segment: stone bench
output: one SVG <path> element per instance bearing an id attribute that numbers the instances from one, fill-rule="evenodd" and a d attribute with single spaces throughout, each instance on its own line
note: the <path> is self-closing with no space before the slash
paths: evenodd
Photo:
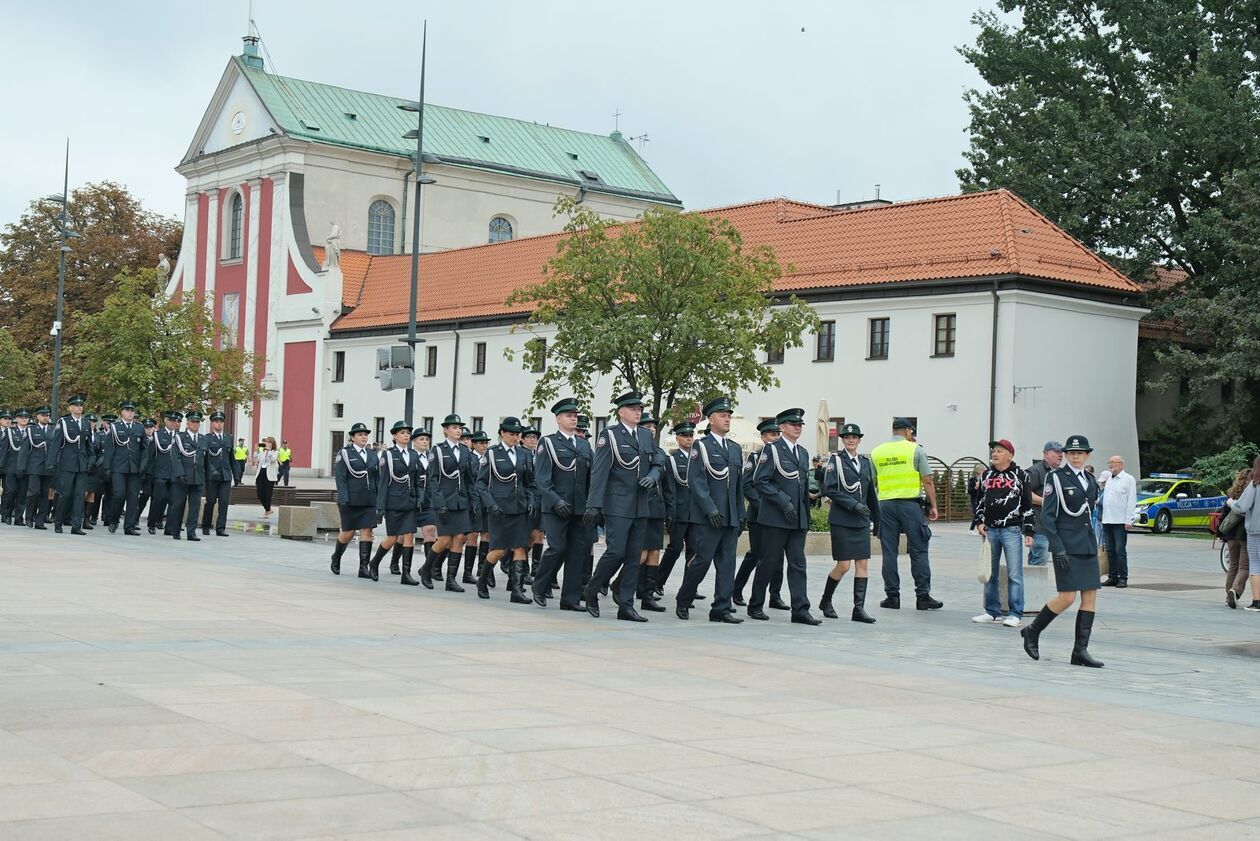
<path id="1" fill-rule="evenodd" d="M 315 510 L 308 506 L 278 506 L 278 512 L 277 531 L 282 538 L 297 540 L 311 540 L 316 536 L 317 530 L 316 524 L 317 516 Z"/>
<path id="2" fill-rule="evenodd" d="M 316 526 L 319 531 L 340 531 L 340 519 L 338 505 L 334 502 L 312 501 L 310 507 L 316 512 Z"/>

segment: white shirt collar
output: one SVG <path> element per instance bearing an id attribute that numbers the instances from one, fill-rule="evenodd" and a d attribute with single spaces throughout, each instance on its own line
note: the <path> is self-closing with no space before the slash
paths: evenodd
<path id="1" fill-rule="evenodd" d="M 710 430 L 709 434 L 725 447 L 725 436 L 724 436 Z"/>

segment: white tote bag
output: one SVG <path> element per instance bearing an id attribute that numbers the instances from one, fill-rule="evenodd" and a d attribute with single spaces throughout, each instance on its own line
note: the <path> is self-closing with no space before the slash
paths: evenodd
<path id="1" fill-rule="evenodd" d="M 986 584 L 990 581 L 992 572 L 992 561 L 991 546 L 987 536 L 981 539 L 981 543 L 978 561 L 977 574 L 978 581 L 982 584 Z"/>

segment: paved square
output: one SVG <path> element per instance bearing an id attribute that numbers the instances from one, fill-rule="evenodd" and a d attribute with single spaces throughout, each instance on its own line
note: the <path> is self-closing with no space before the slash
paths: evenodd
<path id="1" fill-rule="evenodd" d="M 490 600 L 355 578 L 352 548 L 340 578 L 328 573 L 328 545 L 241 534 L 191 544 L 154 537 L 62 536 L 3 526 L 0 544 L 0 839 L 285 839 L 960 838 L 1260 838 L 1260 764 L 1256 760 L 1260 615 L 1226 609 L 1216 552 L 1208 541 L 1139 535 L 1131 539 L 1131 588 L 1103 591 L 1091 652 L 1108 664 L 1101 672 L 1068 666 L 1073 621 L 1061 618 L 1043 635 L 1041 663 L 1024 656 L 1016 630 L 968 622 L 982 605 L 972 569 L 976 539 L 954 525 L 938 527 L 933 542 L 934 593 L 947 604 L 939 613 L 880 610 L 878 574 L 868 604 L 876 626 L 831 620 L 818 629 L 793 625 L 777 611 L 770 622 L 725 626 L 654 613 L 646 626 L 509 604 L 501 585 Z M 811 597 L 816 602 L 829 563 L 812 558 Z M 848 580 L 837 594 L 837 609 L 847 617 Z"/>

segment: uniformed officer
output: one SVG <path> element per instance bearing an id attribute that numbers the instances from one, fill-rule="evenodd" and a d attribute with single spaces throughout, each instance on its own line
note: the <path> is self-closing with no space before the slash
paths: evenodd
<path id="1" fill-rule="evenodd" d="M 486 564 L 479 573 L 477 583 L 477 596 L 483 599 L 489 599 L 488 578 L 490 570 L 502 559 L 507 566 L 507 585 L 511 603 L 528 604 L 531 600 L 524 590 L 524 580 L 527 569 L 527 550 L 530 540 L 531 524 L 536 505 L 532 456 L 519 443 L 524 428 L 517 417 L 507 416 L 499 423 L 500 442 L 488 448 L 480 468 L 477 483 L 485 519 L 489 527 L 489 547 Z"/>
<path id="2" fill-rule="evenodd" d="M 594 570 L 594 536 L 583 569 L 582 589 L 584 590 Z M 588 416 L 579 414 L 575 432 L 575 436 L 588 441 L 590 437 L 590 420 Z M 591 528 L 592 534 L 595 535 L 595 528 Z"/>
<path id="3" fill-rule="evenodd" d="M 644 544 L 640 556 L 639 579 L 637 597 L 640 601 L 640 609 L 651 612 L 663 612 L 667 609 L 656 601 L 657 569 L 660 563 L 660 553 L 664 545 L 666 522 L 673 508 L 673 500 L 670 494 L 671 487 L 664 477 L 663 470 L 662 479 L 648 494 L 648 518 L 644 534 Z M 657 422 L 648 410 L 644 410 L 639 425 L 650 433 L 654 443 L 658 440 Z M 667 464 L 668 456 L 657 444 L 654 461 L 662 465 Z"/>
<path id="4" fill-rule="evenodd" d="M 524 586 L 532 586 L 533 579 L 537 574 L 543 550 L 544 535 L 541 524 L 541 506 L 535 506 L 535 511 L 530 526 L 531 531 L 530 538 L 528 571 L 523 582 Z M 535 460 L 541 436 L 540 430 L 532 425 L 525 425 L 521 438 L 521 446 L 526 450 L 531 461 Z"/>
<path id="5" fill-rule="evenodd" d="M 433 546 L 437 538 L 436 518 L 429 504 L 427 489 L 428 473 L 433 454 L 431 450 L 432 432 L 425 427 L 416 427 L 411 430 L 411 447 L 416 454 L 418 470 L 417 477 L 417 529 L 424 548 L 422 564 L 428 563 L 432 568 Z M 471 580 L 471 565 L 466 565 L 464 572 L 465 583 Z"/>
<path id="6" fill-rule="evenodd" d="M 8 459 L 9 448 L 6 445 L 7 431 L 12 425 L 12 415 L 10 411 L 6 409 L 0 409 L 0 490 L 4 485 L 5 475 Z M 3 497 L 2 492 L 0 494 L 0 501 Z"/>
<path id="7" fill-rule="evenodd" d="M 225 416 L 223 412 L 217 411 L 210 416 L 211 431 L 205 436 L 206 446 L 206 490 L 201 522 L 202 534 L 208 536 L 213 519 L 216 536 L 227 537 L 227 518 L 232 485 L 234 480 L 232 443 L 230 437 L 224 432 Z"/>
<path id="8" fill-rule="evenodd" d="M 923 447 L 914 441 L 915 426 L 906 418 L 895 418 L 893 424 L 893 439 L 878 446 L 871 452 L 871 460 L 875 469 L 880 509 L 880 535 L 882 554 L 882 574 L 886 596 L 879 606 L 889 609 L 900 609 L 900 578 L 898 570 L 898 552 L 901 534 L 905 534 L 916 594 L 916 609 L 921 610 L 938 610 L 944 605 L 930 595 L 931 573 L 928 552 L 928 541 L 931 533 L 927 522 L 938 519 L 938 512 L 933 474 Z M 921 494 L 925 494 L 928 505 L 926 519 L 920 501 Z"/>
<path id="9" fill-rule="evenodd" d="M 682 422 L 671 428 L 677 447 L 667 458 L 664 480 L 670 489 L 669 494 L 672 500 L 672 508 L 668 513 L 666 521 L 669 539 L 656 574 L 656 594 L 660 596 L 678 558 L 686 551 L 684 568 L 695 555 L 695 536 L 693 528 L 687 472 L 694 438 L 695 426 L 689 422 Z"/>
<path id="10" fill-rule="evenodd" d="M 761 527 L 758 516 L 759 500 L 753 478 L 757 461 L 765 448 L 780 438 L 779 428 L 775 418 L 767 418 L 758 424 L 761 446 L 748 454 L 744 471 L 744 491 L 748 524 L 748 549 L 736 573 L 732 603 L 737 606 L 746 606 L 743 590 L 749 579 L 755 572 L 761 552 Z M 791 607 L 782 600 L 783 567 L 780 562 L 772 567 L 769 588 L 769 608 L 788 611 Z"/>
<path id="11" fill-rule="evenodd" d="M 1025 652 L 1034 660 L 1039 659 L 1039 637 L 1052 620 L 1073 604 L 1078 593 L 1081 601 L 1076 620 L 1075 641 L 1070 660 L 1071 664 L 1100 669 L 1104 664 L 1091 656 L 1088 648 L 1095 616 L 1100 577 L 1097 539 L 1093 524 L 1093 513 L 1099 498 L 1099 486 L 1093 475 L 1083 468 L 1092 449 L 1085 435 L 1072 435 L 1067 438 L 1064 448 L 1067 463 L 1049 473 L 1043 493 L 1041 523 L 1053 557 L 1057 595 L 1048 601 L 1029 626 L 1021 630 Z"/>
<path id="12" fill-rule="evenodd" d="M 55 520 L 55 532 L 62 533 L 64 524 L 70 522 L 72 534 L 82 535 L 85 503 L 85 481 L 93 456 L 91 445 L 92 427 L 83 414 L 84 396 L 75 394 L 68 399 L 68 414 L 60 418 L 54 426 L 49 455 L 49 459 L 55 464 L 57 497 Z"/>
<path id="13" fill-rule="evenodd" d="M 420 584 L 411 574 L 418 509 L 417 495 L 419 488 L 419 457 L 410 447 L 411 428 L 404 420 L 398 420 L 390 429 L 394 444 L 379 454 L 379 476 L 377 484 L 376 512 L 378 521 L 384 518 L 387 536 L 380 544 L 370 562 L 369 573 L 373 581 L 379 580 L 379 566 L 384 554 L 392 549 L 396 549 L 392 565 L 399 570 L 401 584 L 411 586 Z M 401 567 L 397 567 L 401 551 Z"/>
<path id="14" fill-rule="evenodd" d="M 102 464 L 111 479 L 111 508 L 107 516 L 110 533 L 116 533 L 121 517 L 125 535 L 139 535 L 139 496 L 142 458 L 145 439 L 143 426 L 135 421 L 135 404 L 130 401 L 123 401 L 119 406 L 121 418 L 111 424 L 103 440 Z"/>
<path id="15" fill-rule="evenodd" d="M 185 415 L 186 430 L 176 433 L 170 456 L 172 467 L 171 495 L 165 530 L 165 534 L 176 540 L 180 539 L 181 522 L 188 541 L 200 541 L 196 528 L 206 477 L 207 440 L 200 432 L 200 425 L 204 416 L 195 409 Z"/>
<path id="16" fill-rule="evenodd" d="M 854 605 L 851 616 L 852 621 L 863 623 L 876 622 L 863 610 L 868 584 L 872 523 L 879 523 L 879 503 L 873 466 L 868 458 L 857 453 L 863 433 L 857 424 L 847 423 L 841 427 L 840 437 L 845 449 L 830 456 L 825 467 L 821 493 L 832 502 L 828 516 L 830 527 L 832 556 L 835 566 L 827 577 L 820 607 L 824 616 L 833 619 L 839 618 L 831 602 L 834 592 L 851 565 L 856 567 L 853 588 Z"/>
<path id="17" fill-rule="evenodd" d="M 179 431 L 179 425 L 183 419 L 182 412 L 167 411 L 163 413 L 163 426 L 155 430 L 149 455 L 148 467 L 153 487 L 147 523 L 148 532 L 151 536 L 160 528 L 164 529 L 172 491 L 173 469 L 172 453 L 175 437 Z"/>
<path id="18" fill-rule="evenodd" d="M 643 409 L 642 393 L 631 391 L 614 400 L 619 422 L 608 426 L 598 438 L 593 458 L 590 486 L 584 520 L 593 527 L 602 516 L 605 525 L 606 549 L 583 592 L 588 614 L 599 618 L 598 592 L 621 569 L 620 591 L 614 599 L 618 606 L 618 619 L 639 622 L 648 621 L 635 610 L 633 599 L 637 591 L 640 555 L 650 510 L 648 498 L 655 490 L 663 475 L 664 462 L 657 459 L 658 447 L 648 431 L 637 426 Z"/>
<path id="19" fill-rule="evenodd" d="M 99 420 L 93 415 L 88 414 L 88 418 L 94 425 L 93 443 L 94 461 L 88 472 L 87 487 L 87 518 L 84 525 L 84 529 L 92 529 L 99 520 L 107 526 L 111 523 L 112 505 L 112 479 L 109 467 L 105 460 L 105 443 L 112 425 L 117 419 L 116 415 L 103 413 Z"/>
<path id="20" fill-rule="evenodd" d="M 743 483 L 744 458 L 740 446 L 728 439 L 733 408 L 730 398 L 723 396 L 709 400 L 701 409 L 709 422 L 709 434 L 694 442 L 685 482 L 689 491 L 690 520 L 696 521 L 692 528 L 696 536 L 696 556 L 686 567 L 683 582 L 677 594 L 676 615 L 686 621 L 698 586 L 706 575 L 711 564 L 715 567 L 714 597 L 709 612 L 709 621 L 738 624 L 743 621 L 732 613 L 736 548 L 744 514 Z"/>
<path id="21" fill-rule="evenodd" d="M 14 414 L 15 424 L 4 430 L 4 437 L 0 444 L 6 452 L 4 479 L 4 491 L 0 499 L 0 522 L 20 526 L 25 525 L 25 510 L 27 479 L 22 463 L 21 455 L 27 444 L 29 432 L 29 410 L 20 407 Z"/>
<path id="22" fill-rule="evenodd" d="M 145 419 L 143 423 L 145 438 L 141 459 L 141 480 L 137 506 L 137 510 L 142 516 L 146 506 L 151 502 L 153 493 L 152 465 L 154 448 L 154 437 L 158 422 L 152 417 Z"/>
<path id="23" fill-rule="evenodd" d="M 422 586 L 432 590 L 432 576 L 434 568 L 440 570 L 448 558 L 456 563 L 449 566 L 446 578 L 446 589 L 453 592 L 463 592 L 463 588 L 456 582 L 453 570 L 461 556 L 467 534 L 472 530 L 471 513 L 477 472 L 476 459 L 470 448 L 461 445 L 461 434 L 465 428 L 458 414 L 449 414 L 442 421 L 444 440 L 434 447 L 426 487 L 429 507 L 435 513 L 437 521 L 437 539 L 433 547 L 433 563 L 422 565 L 420 579 Z"/>
<path id="24" fill-rule="evenodd" d="M 365 424 L 356 421 L 349 430 L 350 441 L 337 453 L 334 462 L 334 474 L 340 522 L 340 529 L 331 559 L 331 572 L 340 575 L 340 561 L 346 547 L 357 530 L 359 534 L 359 578 L 372 578 L 369 569 L 372 555 L 373 531 L 376 524 L 376 500 L 379 467 L 377 453 L 368 447 L 369 429 Z"/>
<path id="25" fill-rule="evenodd" d="M 581 598 L 584 583 L 584 566 L 594 542 L 594 526 L 585 522 L 580 513 L 586 510 L 592 458 L 591 446 L 578 432 L 578 403 L 575 397 L 566 397 L 551 406 L 558 431 L 542 438 L 535 459 L 535 480 L 543 529 L 546 536 L 546 548 L 532 586 L 533 602 L 544 608 L 559 570 L 563 568 L 560 610 L 582 611 Z"/>
<path id="26" fill-rule="evenodd" d="M 25 474 L 27 485 L 25 503 L 26 524 L 34 529 L 45 530 L 53 479 L 54 467 L 48 458 L 48 447 L 53 431 L 50 421 L 51 409 L 47 405 L 35 409 L 36 423 L 28 425 L 28 433 L 20 458 L 20 471 Z"/>
<path id="27" fill-rule="evenodd" d="M 467 443 L 462 435 L 461 442 L 473 453 L 475 469 L 473 491 L 471 496 L 470 517 L 471 530 L 466 536 L 463 553 L 465 562 L 471 557 L 479 558 L 482 565 L 478 567 L 478 575 L 484 566 L 490 548 L 488 523 L 481 497 L 475 486 L 476 479 L 485 463 L 487 450 L 490 444 L 489 435 L 482 429 L 467 434 Z M 493 588 L 496 584 L 493 565 L 489 570 L 489 586 Z M 458 571 L 459 557 L 455 556 L 447 563 L 453 562 L 452 566 Z"/>
<path id="28" fill-rule="evenodd" d="M 747 611 L 751 619 L 768 620 L 762 608 L 773 568 L 786 560 L 786 574 L 791 600 L 791 622 L 817 626 L 822 622 L 810 613 L 804 544 L 810 521 L 811 502 L 809 496 L 810 457 L 799 440 L 804 424 L 804 410 L 798 407 L 781 411 L 775 418 L 781 432 L 778 440 L 764 447 L 755 467 L 753 479 L 758 497 L 758 520 L 761 526 L 761 550 Z"/>

